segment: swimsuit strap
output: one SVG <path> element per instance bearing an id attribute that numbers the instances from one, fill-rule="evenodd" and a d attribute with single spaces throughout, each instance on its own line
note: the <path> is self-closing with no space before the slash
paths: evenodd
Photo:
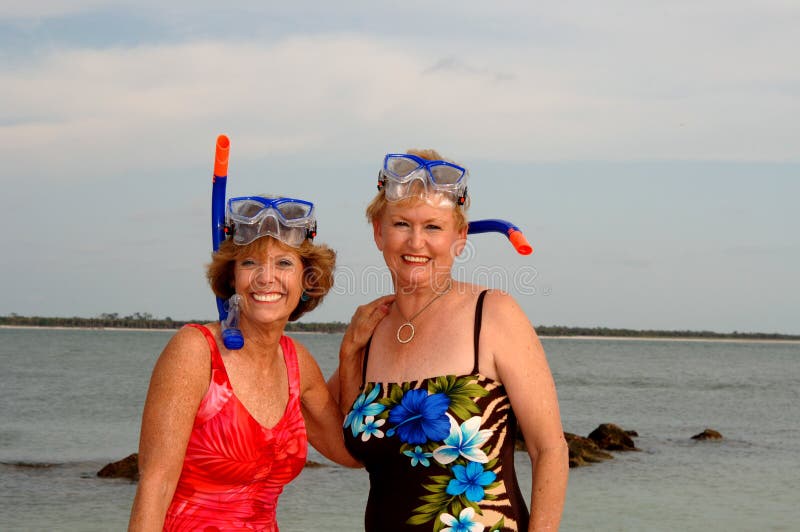
<path id="1" fill-rule="evenodd" d="M 228 380 L 227 375 L 216 340 L 209 329 L 202 325 L 191 323 L 184 326 L 189 327 L 199 330 L 205 337 L 209 345 L 211 353 L 211 366 L 212 370 L 220 370 L 224 373 L 226 380 Z"/>
<path id="2" fill-rule="evenodd" d="M 293 341 L 290 337 L 283 335 L 280 340 L 280 345 L 283 353 L 289 384 L 289 391 L 291 396 L 300 396 L 300 377 L 299 364 L 296 349 Z"/>
<path id="3" fill-rule="evenodd" d="M 487 292 L 487 290 L 483 290 L 479 295 L 476 305 L 474 328 L 474 366 L 471 373 L 474 375 L 479 373 L 479 342 L 482 319 L 482 311 L 484 299 Z"/>
<path id="4" fill-rule="evenodd" d="M 369 351 L 372 339 L 371 335 L 366 345 L 365 350 L 364 357 L 362 363 L 362 376 L 361 389 L 363 389 L 366 382 L 366 376 Z"/>

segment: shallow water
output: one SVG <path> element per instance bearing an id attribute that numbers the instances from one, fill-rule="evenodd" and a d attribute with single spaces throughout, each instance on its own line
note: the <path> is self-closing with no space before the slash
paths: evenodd
<path id="1" fill-rule="evenodd" d="M 571 470 L 562 530 L 633 531 L 650 530 L 796 530 L 800 517 L 796 480 L 800 455 L 800 344 L 763 343 L 545 339 L 544 344 L 557 383 L 565 431 L 586 435 L 600 423 L 611 422 L 638 431 L 640 452 L 617 453 L 615 460 Z M 0 530 L 124 530 L 136 485 L 129 481 L 99 479 L 94 474 L 105 464 L 136 451 L 141 410 L 152 365 L 172 332 L 18 329 L 0 329 L 0 492 Z M 365 472 L 333 466 L 306 469 L 282 496 L 279 511 L 281 531 L 325 530 L 362 530 L 362 511 L 368 488 Z M 317 356 L 324 373 L 329 376 L 338 351 L 339 335 L 305 334 L 296 336 Z M 720 442 L 695 442 L 689 438 L 707 427 L 719 430 L 726 438 Z M 530 485 L 530 466 L 525 453 L 517 453 L 517 468 L 523 490 Z M 311 459 L 326 462 L 312 450 Z"/>

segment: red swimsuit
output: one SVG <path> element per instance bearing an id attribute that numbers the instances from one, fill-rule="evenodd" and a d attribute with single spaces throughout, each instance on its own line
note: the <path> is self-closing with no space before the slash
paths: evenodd
<path id="1" fill-rule="evenodd" d="M 236 530 L 277 531 L 276 516 L 277 501 L 285 485 L 302 471 L 307 457 L 307 436 L 300 408 L 300 378 L 296 352 L 292 340 L 284 335 L 280 341 L 286 366 L 289 384 L 289 398 L 283 417 L 271 428 L 265 428 L 254 419 L 234 394 L 214 337 L 206 327 L 191 324 L 205 335 L 211 349 L 212 370 L 209 388 L 199 407 L 187 448 L 182 471 L 173 499 L 167 512 L 164 529 L 169 531 L 198 530 L 209 532 Z"/>

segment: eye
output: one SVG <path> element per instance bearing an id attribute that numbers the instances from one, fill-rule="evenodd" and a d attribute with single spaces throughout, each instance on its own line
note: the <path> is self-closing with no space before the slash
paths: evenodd
<path id="1" fill-rule="evenodd" d="M 396 227 L 408 227 L 409 225 L 407 222 L 403 221 L 397 221 L 392 224 Z"/>
<path id="2" fill-rule="evenodd" d="M 243 268 L 252 268 L 256 266 L 257 265 L 256 261 L 251 258 L 247 258 L 240 261 L 240 266 Z"/>
<path id="3" fill-rule="evenodd" d="M 277 262 L 277 266 L 284 269 L 292 268 L 295 264 L 295 263 L 292 259 L 288 258 L 280 258 Z"/>
<path id="4" fill-rule="evenodd" d="M 434 224 L 427 224 L 426 227 L 427 230 L 430 230 L 437 231 L 442 229 L 442 227 L 438 225 Z"/>

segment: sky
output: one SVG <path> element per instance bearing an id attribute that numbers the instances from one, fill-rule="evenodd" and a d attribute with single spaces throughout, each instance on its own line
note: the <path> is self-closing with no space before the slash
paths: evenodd
<path id="1" fill-rule="evenodd" d="M 800 149 L 799 4 L 794 0 L 482 2 L 475 1 L 331 2 L 97 0 L 0 2 L 0 211 L 5 229 L 0 235 L 0 315 L 81 316 L 144 313 L 176 319 L 213 319 L 216 306 L 203 274 L 210 255 L 210 193 L 215 138 L 223 132 L 231 139 L 228 196 L 271 193 L 315 201 L 321 241 L 338 251 L 337 284 L 322 305 L 302 321 L 348 321 L 357 306 L 392 289 L 364 215 L 384 153 L 429 147 L 469 168 L 470 219 L 505 218 L 522 228 L 536 253 L 519 257 L 501 235 L 474 235 L 453 269 L 457 278 L 506 290 L 515 296 L 533 324 L 620 328 L 800 333 Z"/>

